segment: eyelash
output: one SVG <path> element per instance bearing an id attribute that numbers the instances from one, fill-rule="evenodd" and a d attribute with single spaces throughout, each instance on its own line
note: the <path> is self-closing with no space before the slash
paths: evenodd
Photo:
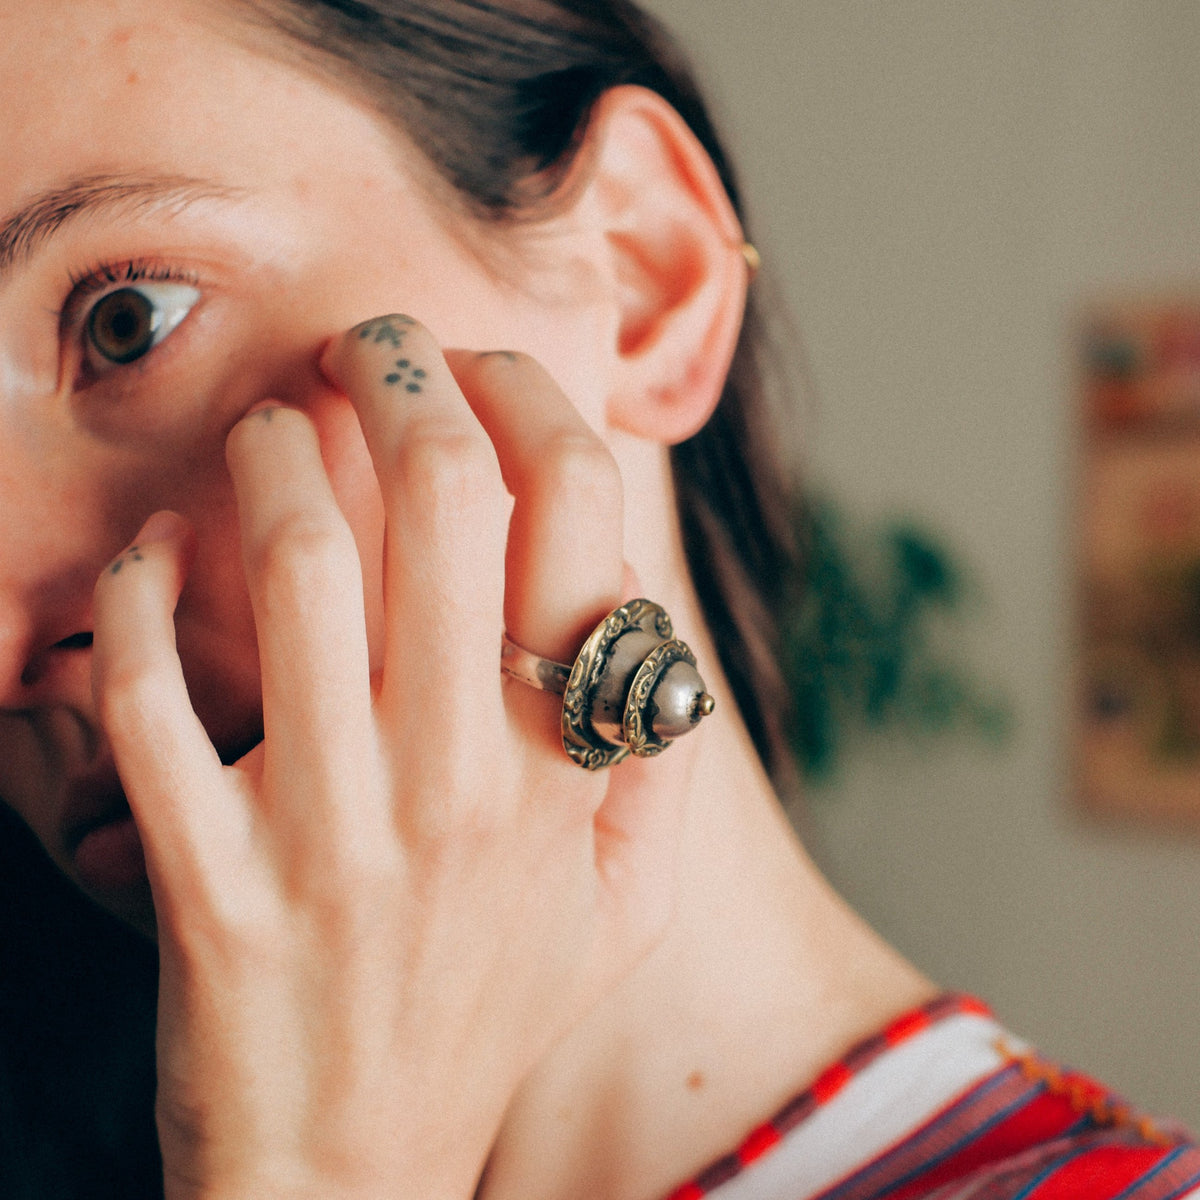
<path id="1" fill-rule="evenodd" d="M 196 274 L 165 264 L 141 258 L 118 263 L 104 264 L 77 274 L 73 272 L 70 277 L 72 289 L 59 314 L 60 325 L 64 330 L 74 328 L 80 324 L 88 301 L 112 289 L 142 281 L 182 283 L 198 287 Z"/>
<path id="2" fill-rule="evenodd" d="M 61 335 L 80 337 L 92 302 L 97 301 L 106 293 L 140 282 L 160 282 L 184 284 L 199 288 L 199 281 L 194 273 L 165 263 L 146 259 L 132 259 L 121 262 L 105 263 L 70 275 L 71 290 L 59 313 L 58 320 Z"/>

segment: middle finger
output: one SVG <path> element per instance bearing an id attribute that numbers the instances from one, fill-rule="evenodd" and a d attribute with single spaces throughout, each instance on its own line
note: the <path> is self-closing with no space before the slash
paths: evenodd
<path id="1" fill-rule="evenodd" d="M 386 519 L 384 577 L 385 636 L 379 700 L 385 719 L 437 719 L 442 756 L 455 754 L 457 737 L 476 738 L 482 729 L 495 728 L 501 702 L 497 647 L 503 620 L 505 535 L 511 506 L 491 441 L 468 405 L 431 334 L 410 317 L 391 315 L 365 322 L 333 342 L 322 359 L 323 369 L 355 405 L 380 484 Z M 442 697 L 443 712 L 430 713 L 435 697 Z"/>

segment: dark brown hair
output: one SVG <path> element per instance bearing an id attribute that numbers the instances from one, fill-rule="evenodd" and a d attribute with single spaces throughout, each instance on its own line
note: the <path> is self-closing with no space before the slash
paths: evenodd
<path id="1" fill-rule="evenodd" d="M 472 214 L 491 224 L 535 218 L 569 170 L 594 103 L 605 90 L 626 83 L 658 92 L 682 115 L 711 158 L 740 218 L 745 219 L 735 175 L 688 65 L 662 26 L 628 0 L 247 0 L 256 19 L 287 34 L 311 64 L 345 82 L 404 130 Z M 794 579 L 793 509 L 766 383 L 766 337 L 754 287 L 721 402 L 706 427 L 672 451 L 678 510 L 692 576 L 718 648 L 721 663 L 761 757 L 778 782 L 789 782 L 791 757 L 784 738 L 789 699 L 778 665 L 779 619 Z"/>

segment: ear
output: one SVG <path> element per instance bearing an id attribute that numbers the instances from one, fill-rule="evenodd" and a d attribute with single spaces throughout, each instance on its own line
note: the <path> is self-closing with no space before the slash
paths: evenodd
<path id="1" fill-rule="evenodd" d="M 610 427 L 668 445 L 694 434 L 707 420 L 719 400 L 739 334 L 749 275 L 740 224 L 712 161 L 680 115 L 656 93 L 633 85 L 608 91 L 596 104 L 581 153 L 583 179 L 575 178 L 576 198 L 600 238 L 602 276 L 616 311 L 616 334 L 606 414 Z"/>

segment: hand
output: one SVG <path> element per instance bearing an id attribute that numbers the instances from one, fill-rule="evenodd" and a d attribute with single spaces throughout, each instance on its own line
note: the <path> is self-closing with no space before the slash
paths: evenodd
<path id="1" fill-rule="evenodd" d="M 374 672 L 356 540 L 335 502 L 311 420 L 295 408 L 260 406 L 237 424 L 227 442 L 261 665 L 264 742 L 239 762 L 225 767 L 188 703 L 171 615 L 187 572 L 189 530 L 179 517 L 159 513 L 96 590 L 96 701 L 144 844 L 161 945 L 158 1119 L 169 1197 L 470 1198 L 509 1099 L 539 1058 L 646 952 L 668 917 L 676 812 L 650 785 L 654 764 L 632 763 L 591 775 L 569 762 L 558 739 L 557 699 L 501 676 L 498 663 L 501 628 L 535 653 L 568 661 L 596 621 L 620 600 L 620 474 L 604 446 L 537 364 L 513 354 L 441 353 L 426 330 L 405 317 L 370 321 L 331 343 L 322 366 L 356 409 L 374 465 L 386 520 L 379 664 Z"/>

